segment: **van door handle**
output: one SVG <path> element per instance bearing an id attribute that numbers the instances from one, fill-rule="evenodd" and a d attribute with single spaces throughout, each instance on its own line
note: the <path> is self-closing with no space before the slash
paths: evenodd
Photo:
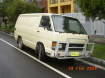
<path id="1" fill-rule="evenodd" d="M 39 32 L 41 31 L 36 31 Z"/>

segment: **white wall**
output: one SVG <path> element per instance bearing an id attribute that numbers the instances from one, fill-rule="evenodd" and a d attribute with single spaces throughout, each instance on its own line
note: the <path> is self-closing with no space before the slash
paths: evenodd
<path id="1" fill-rule="evenodd" d="M 86 22 L 86 17 L 81 13 L 65 13 L 67 14 L 63 14 L 70 17 L 73 17 L 79 19 L 79 20 L 83 25 L 89 35 L 94 35 L 94 31 L 96 30 L 96 35 L 104 36 L 105 38 L 105 20 L 95 20 L 94 23 L 91 19 L 87 21 Z"/>

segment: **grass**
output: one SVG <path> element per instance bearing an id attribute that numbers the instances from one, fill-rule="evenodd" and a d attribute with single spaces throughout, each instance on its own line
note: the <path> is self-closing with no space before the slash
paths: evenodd
<path id="1" fill-rule="evenodd" d="M 105 44 L 95 44 L 95 48 L 93 54 L 93 56 L 97 58 L 104 59 L 105 61 Z"/>

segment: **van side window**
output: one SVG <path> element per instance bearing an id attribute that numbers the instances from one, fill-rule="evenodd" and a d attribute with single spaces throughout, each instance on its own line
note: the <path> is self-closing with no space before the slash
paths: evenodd
<path id="1" fill-rule="evenodd" d="M 51 25 L 49 16 L 42 16 L 41 22 L 40 23 L 40 27 L 42 27 L 46 28 L 46 29 L 51 31 Z"/>

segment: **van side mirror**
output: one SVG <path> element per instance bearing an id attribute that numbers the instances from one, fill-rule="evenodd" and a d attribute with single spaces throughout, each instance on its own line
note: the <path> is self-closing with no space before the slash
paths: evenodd
<path id="1" fill-rule="evenodd" d="M 39 25 L 39 27 L 43 27 L 43 25 Z"/>
<path id="2" fill-rule="evenodd" d="M 52 31 L 51 26 L 51 24 L 44 26 L 43 25 L 39 25 L 39 27 L 43 27 L 43 28 L 48 30 L 51 31 Z"/>
<path id="3" fill-rule="evenodd" d="M 47 26 L 47 28 L 46 26 L 47 30 L 52 31 L 51 26 Z"/>
<path id="4" fill-rule="evenodd" d="M 51 24 L 46 25 L 48 26 L 44 26 L 44 28 L 50 31 L 52 31 L 51 26 Z"/>

